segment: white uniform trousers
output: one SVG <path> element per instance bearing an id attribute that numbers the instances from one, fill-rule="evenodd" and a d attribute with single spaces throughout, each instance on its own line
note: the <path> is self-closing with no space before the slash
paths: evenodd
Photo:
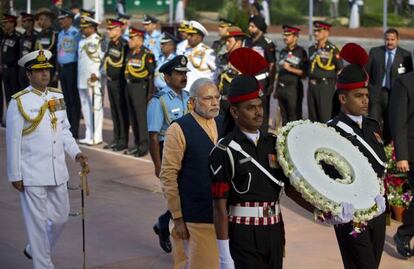
<path id="1" fill-rule="evenodd" d="M 82 113 L 84 118 L 86 129 L 85 137 L 85 141 L 89 144 L 97 144 L 102 142 L 103 138 L 102 139 L 103 119 L 104 117 L 102 91 L 101 93 L 100 83 L 97 83 L 97 85 L 93 87 L 86 89 L 79 89 L 81 104 Z M 92 93 L 94 93 L 94 97 L 92 99 Z M 93 105 L 94 109 L 91 109 Z"/>
<path id="2" fill-rule="evenodd" d="M 52 252 L 67 220 L 70 208 L 68 195 L 67 184 L 64 183 L 58 186 L 25 186 L 25 190 L 20 195 L 23 214 L 29 241 L 28 251 L 32 256 L 34 269 L 53 269 L 54 267 L 51 257 Z"/>

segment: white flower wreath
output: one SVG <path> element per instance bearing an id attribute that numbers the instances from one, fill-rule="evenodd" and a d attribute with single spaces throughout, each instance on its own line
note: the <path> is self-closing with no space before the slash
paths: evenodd
<path id="1" fill-rule="evenodd" d="M 321 211 L 328 214 L 337 215 L 342 211 L 341 202 L 350 202 L 354 203 L 355 213 L 353 219 L 355 230 L 360 226 L 354 224 L 365 224 L 380 212 L 374 200 L 375 196 L 379 194 L 385 194 L 382 180 L 378 178 L 365 156 L 349 141 L 338 133 L 335 129 L 320 123 L 313 123 L 307 120 L 290 122 L 279 131 L 276 145 L 278 160 L 285 174 L 289 178 L 292 185 L 297 191 L 301 193 L 302 197 Z M 321 166 L 321 161 L 335 168 L 341 178 L 334 179 L 325 173 Z M 363 186 L 363 190 L 352 193 L 356 187 L 350 188 L 353 183 L 358 187 Z M 349 197 L 349 200 L 334 200 L 334 196 Z M 291 131 L 300 125 L 303 131 Z M 303 161 L 294 163 L 291 159 Z M 341 156 L 344 152 L 348 157 Z M 321 178 L 312 178 L 313 175 Z M 290 150 L 289 146 L 296 149 Z M 314 156 L 306 156 L 312 153 Z M 335 188 L 340 191 L 335 192 Z"/>

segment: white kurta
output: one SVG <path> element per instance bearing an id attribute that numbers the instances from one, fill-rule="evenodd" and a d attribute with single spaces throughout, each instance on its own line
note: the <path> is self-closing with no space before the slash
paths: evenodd
<path id="1" fill-rule="evenodd" d="M 102 134 L 104 114 L 103 111 L 103 98 L 100 80 L 100 66 L 104 55 L 101 49 L 101 38 L 95 33 L 90 36 L 82 39 L 79 44 L 78 53 L 78 87 L 80 96 L 82 113 L 83 113 L 86 128 L 85 137 L 82 141 L 88 144 L 97 144 L 102 142 Z M 90 80 L 92 74 L 95 74 L 99 80 L 93 83 Z"/>
<path id="2" fill-rule="evenodd" d="M 189 91 L 192 84 L 195 80 L 202 77 L 209 78 L 215 82 L 216 61 L 216 57 L 214 51 L 209 47 L 203 43 L 199 43 L 196 47 L 192 48 L 187 48 L 184 54 L 188 59 L 187 67 L 191 70 L 187 74 L 187 87 L 183 90 Z"/>

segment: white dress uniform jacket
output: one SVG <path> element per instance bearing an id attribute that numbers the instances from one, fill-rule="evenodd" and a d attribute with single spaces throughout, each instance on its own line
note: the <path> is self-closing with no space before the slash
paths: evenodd
<path id="1" fill-rule="evenodd" d="M 93 72 L 100 79 L 100 69 L 101 61 L 104 55 L 101 49 L 101 38 L 96 32 L 90 36 L 82 39 L 79 43 L 78 52 L 78 89 L 87 89 L 88 87 L 87 82 Z"/>
<path id="2" fill-rule="evenodd" d="M 63 99 L 63 94 L 49 90 L 43 93 L 29 86 L 25 89 L 26 93 L 10 101 L 7 113 L 6 144 L 7 148 L 7 177 L 10 182 L 23 180 L 24 186 L 56 186 L 66 182 L 69 178 L 68 172 L 65 160 L 65 151 L 73 160 L 80 151 L 80 150 L 69 129 L 70 125 L 68 121 L 65 108 L 53 112 L 57 119 L 55 128 L 52 127 L 53 114 L 47 109 L 42 120 L 34 131 L 24 136 L 22 130 L 32 124 L 26 121 L 19 110 L 17 99 L 21 102 L 22 107 L 25 113 L 32 119 L 38 115 L 42 106 L 46 102 L 53 99 Z"/>
<path id="3" fill-rule="evenodd" d="M 199 43 L 196 47 L 192 48 L 187 48 L 184 54 L 188 59 L 188 63 L 187 67 L 191 70 L 187 74 L 187 85 L 184 90 L 188 91 L 195 80 L 202 77 L 209 78 L 214 81 L 216 76 L 216 57 L 214 51 L 209 47 L 203 43 Z"/>

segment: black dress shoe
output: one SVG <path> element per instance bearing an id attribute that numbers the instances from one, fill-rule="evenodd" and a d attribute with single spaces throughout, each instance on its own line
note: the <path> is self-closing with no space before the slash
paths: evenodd
<path id="1" fill-rule="evenodd" d="M 117 143 L 113 142 L 110 144 L 108 144 L 103 147 L 105 149 L 114 149 L 117 145 Z"/>
<path id="2" fill-rule="evenodd" d="M 404 257 L 409 258 L 413 255 L 410 245 L 409 241 L 403 239 L 396 233 L 393 237 L 394 241 L 396 245 L 397 251 L 400 255 Z"/>
<path id="3" fill-rule="evenodd" d="M 145 156 L 148 152 L 148 150 L 142 150 L 138 149 L 136 153 L 133 155 L 136 157 L 141 157 Z"/>
<path id="4" fill-rule="evenodd" d="M 32 256 L 26 251 L 26 248 L 24 248 L 23 253 L 26 257 L 27 258 L 30 260 L 32 260 Z"/>
<path id="5" fill-rule="evenodd" d="M 117 144 L 116 146 L 111 149 L 114 151 L 121 151 L 127 149 L 127 145 L 123 144 Z"/>
<path id="6" fill-rule="evenodd" d="M 159 239 L 159 244 L 162 249 L 167 253 L 171 253 L 172 249 L 172 245 L 169 236 L 167 236 L 163 235 L 159 226 L 158 221 L 153 227 L 154 232 L 158 235 Z"/>
<path id="7" fill-rule="evenodd" d="M 124 154 L 129 155 L 134 155 L 138 152 L 138 148 L 136 147 L 132 147 L 134 148 L 130 148 L 124 152 Z"/>

